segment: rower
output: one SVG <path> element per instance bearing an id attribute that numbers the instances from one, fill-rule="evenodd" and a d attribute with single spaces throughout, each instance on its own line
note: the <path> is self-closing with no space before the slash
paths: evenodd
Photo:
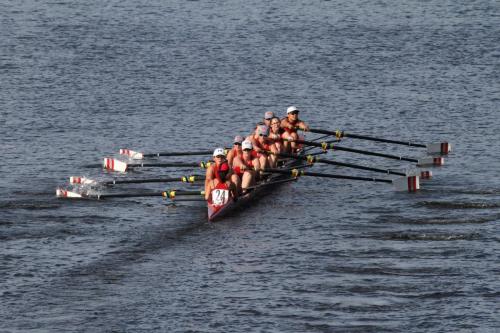
<path id="1" fill-rule="evenodd" d="M 237 190 L 240 185 L 238 176 L 234 173 L 227 162 L 225 153 L 223 148 L 216 148 L 213 153 L 214 163 L 207 168 L 205 182 L 205 199 L 209 200 L 212 190 L 217 189 L 229 189 L 234 199 L 238 198 L 237 197 Z"/>
<path id="2" fill-rule="evenodd" d="M 269 146 L 272 153 L 271 157 L 275 158 L 270 161 L 270 168 L 276 168 L 277 155 L 284 152 L 284 142 L 282 136 L 285 131 L 280 126 L 281 120 L 277 117 L 273 117 L 270 121 L 270 129 L 268 137 L 270 144 Z"/>
<path id="3" fill-rule="evenodd" d="M 241 156 L 242 152 L 242 147 L 243 137 L 239 135 L 234 138 L 233 143 L 233 147 L 227 154 L 227 159 L 230 166 L 233 167 L 233 159 L 237 156 Z"/>
<path id="4" fill-rule="evenodd" d="M 299 136 L 297 132 L 297 127 L 305 131 L 309 131 L 309 126 L 298 118 L 299 111 L 297 107 L 293 106 L 287 107 L 287 116 L 281 120 L 281 128 L 285 130 L 282 136 L 285 141 L 284 146 L 285 151 L 295 153 L 297 149 L 297 145 L 294 141 L 299 139 Z"/>
<path id="5" fill-rule="evenodd" d="M 246 138 L 246 140 L 251 142 L 253 147 L 254 154 L 259 158 L 260 169 L 267 169 L 269 165 L 268 157 L 269 157 L 268 151 L 270 150 L 270 143 L 271 143 L 268 139 L 269 127 L 265 125 L 258 125 L 255 130 L 251 135 Z"/>
<path id="6" fill-rule="evenodd" d="M 233 163 L 233 169 L 236 174 L 240 177 L 241 181 L 241 188 L 244 194 L 249 187 L 255 184 L 258 173 L 260 169 L 260 165 L 259 158 L 255 155 L 251 141 L 246 140 L 242 142 L 242 154 L 234 158 Z"/>
<path id="7" fill-rule="evenodd" d="M 275 117 L 274 113 L 271 111 L 266 111 L 264 115 L 264 119 L 263 124 L 269 127 L 270 127 L 270 123 L 272 118 Z"/>

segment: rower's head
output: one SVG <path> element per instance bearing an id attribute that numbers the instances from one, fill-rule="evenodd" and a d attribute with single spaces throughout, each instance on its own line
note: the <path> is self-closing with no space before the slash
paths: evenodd
<path id="1" fill-rule="evenodd" d="M 225 151 L 223 148 L 216 148 L 213 153 L 213 156 L 214 160 L 217 164 L 221 164 L 222 163 L 226 160 L 226 156 Z"/>
<path id="2" fill-rule="evenodd" d="M 267 137 L 269 134 L 269 127 L 265 125 L 261 125 L 257 126 L 257 131 L 256 131 L 258 136 L 261 137 Z"/>
<path id="3" fill-rule="evenodd" d="M 289 106 L 287 109 L 287 117 L 292 120 L 294 120 L 298 119 L 299 109 L 297 107 L 293 106 Z"/>
<path id="4" fill-rule="evenodd" d="M 270 125 L 270 122 L 273 117 L 275 117 L 274 113 L 271 111 L 267 111 L 266 113 L 265 111 L 264 118 L 264 124 L 268 126 Z"/>
<path id="5" fill-rule="evenodd" d="M 241 146 L 243 141 L 243 137 L 238 135 L 234 138 L 233 143 L 234 147 L 239 148 L 237 149 L 241 149 Z"/>
<path id="6" fill-rule="evenodd" d="M 274 117 L 270 119 L 270 130 L 274 133 L 278 133 L 279 131 L 281 122 L 279 118 L 278 117 Z"/>
<path id="7" fill-rule="evenodd" d="M 242 149 L 244 153 L 251 153 L 252 149 L 253 151 L 253 146 L 251 142 L 251 141 L 246 140 L 242 142 Z"/>

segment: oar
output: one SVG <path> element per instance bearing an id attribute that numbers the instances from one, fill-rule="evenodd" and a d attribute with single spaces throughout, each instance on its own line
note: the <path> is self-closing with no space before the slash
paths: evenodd
<path id="1" fill-rule="evenodd" d="M 180 162 L 164 163 L 136 163 L 128 164 L 119 160 L 111 158 L 104 158 L 103 165 L 104 169 L 114 171 L 125 172 L 128 168 L 147 167 L 196 167 L 207 168 L 211 163 L 210 161 L 206 162 L 194 163 L 184 163 Z"/>
<path id="2" fill-rule="evenodd" d="M 167 152 L 147 153 L 143 153 L 128 149 L 120 149 L 119 152 L 121 155 L 125 155 L 133 159 L 141 159 L 149 157 L 154 157 L 167 156 L 171 157 L 176 156 L 188 156 L 207 155 L 211 155 L 213 151 L 208 150 L 198 151 L 176 152 Z"/>
<path id="3" fill-rule="evenodd" d="M 417 166 L 440 166 L 444 164 L 444 158 L 440 157 L 424 157 L 420 159 L 416 159 L 400 156 L 367 151 L 351 148 L 340 146 L 333 143 L 329 143 L 325 142 L 320 143 L 302 140 L 288 140 L 290 141 L 294 141 L 297 143 L 305 145 L 319 147 L 325 150 L 337 150 L 344 151 L 366 155 L 375 156 L 404 161 L 413 162 L 417 164 Z"/>
<path id="4" fill-rule="evenodd" d="M 309 128 L 309 132 L 321 134 L 327 134 L 334 135 L 338 138 L 348 137 L 353 138 L 372 141 L 387 143 L 403 145 L 413 147 L 427 148 L 427 152 L 430 154 L 442 154 L 447 155 L 451 150 L 451 145 L 447 142 L 427 144 L 411 142 L 412 141 L 403 141 L 386 139 L 373 137 L 369 136 L 350 133 L 343 131 L 338 130 L 336 131 L 332 131 L 320 129 L 315 129 Z"/>
<path id="5" fill-rule="evenodd" d="M 352 180 L 367 181 L 389 183 L 393 184 L 396 191 L 403 191 L 414 192 L 420 189 L 419 178 L 418 176 L 410 176 L 400 177 L 394 180 L 388 179 L 373 178 L 367 177 L 362 177 L 342 175 L 335 174 L 317 173 L 296 169 L 289 171 L 278 169 L 267 169 L 266 172 L 278 173 L 283 174 L 291 175 L 293 177 L 307 176 L 327 178 L 342 179 Z"/>
<path id="6" fill-rule="evenodd" d="M 195 191 L 175 190 L 171 190 L 159 192 L 141 192 L 119 193 L 101 194 L 85 193 L 81 193 L 58 188 L 56 191 L 56 196 L 60 198 L 82 198 L 93 199 L 118 198 L 145 197 L 152 197 L 159 196 L 171 199 L 173 199 L 177 196 L 191 196 L 204 195 L 204 191 Z"/>
<path id="7" fill-rule="evenodd" d="M 78 176 L 72 176 L 69 180 L 70 184 L 79 185 L 87 185 L 94 186 L 99 185 L 106 186 L 110 186 L 118 184 L 126 184 L 149 183 L 158 183 L 179 182 L 193 183 L 199 180 L 204 180 L 206 176 L 202 175 L 190 175 L 190 176 L 163 178 L 156 178 L 134 179 L 115 179 L 108 181 L 100 181 L 84 177 Z"/>
<path id="8" fill-rule="evenodd" d="M 306 161 L 310 164 L 316 163 L 320 163 L 345 167 L 376 172 L 381 173 L 397 175 L 402 176 L 407 176 L 407 174 L 402 172 L 395 171 L 387 169 L 383 169 L 354 164 L 350 163 L 340 162 L 322 159 L 318 157 L 310 155 L 304 156 L 288 154 L 283 153 L 279 153 L 278 156 L 297 159 Z M 432 176 L 432 171 L 420 171 L 420 179 L 430 179 Z"/>

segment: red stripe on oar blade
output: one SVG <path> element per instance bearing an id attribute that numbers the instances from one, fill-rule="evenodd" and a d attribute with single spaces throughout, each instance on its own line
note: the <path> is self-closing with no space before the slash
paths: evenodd
<path id="1" fill-rule="evenodd" d="M 444 158 L 440 157 L 435 157 L 433 161 L 434 161 L 434 165 L 438 166 L 442 166 L 444 163 Z"/>
<path id="2" fill-rule="evenodd" d="M 421 171 L 420 176 L 421 179 L 428 179 L 432 178 L 432 172 L 427 170 L 428 171 Z"/>

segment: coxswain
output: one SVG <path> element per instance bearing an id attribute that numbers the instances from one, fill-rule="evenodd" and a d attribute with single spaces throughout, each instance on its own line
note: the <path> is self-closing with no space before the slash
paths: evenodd
<path id="1" fill-rule="evenodd" d="M 206 171 L 205 186 L 205 199 L 208 200 L 213 189 L 224 188 L 229 189 L 233 198 L 236 199 L 238 195 L 237 190 L 240 186 L 238 177 L 232 170 L 227 162 L 225 153 L 223 148 L 216 148 L 213 153 L 214 163 L 209 166 Z"/>
<path id="2" fill-rule="evenodd" d="M 242 152 L 242 147 L 243 137 L 238 135 L 234 138 L 233 143 L 233 147 L 227 154 L 227 160 L 230 166 L 233 167 L 233 161 L 235 157 L 240 156 L 241 156 Z"/>
<path id="3" fill-rule="evenodd" d="M 241 181 L 241 188 L 243 193 L 245 193 L 249 187 L 254 185 L 256 181 L 258 174 L 260 170 L 260 164 L 259 159 L 254 152 L 252 143 L 248 140 L 242 141 L 242 148 L 243 154 L 238 156 L 234 158 L 233 163 L 233 169 L 236 174 L 240 177 Z"/>
<path id="4" fill-rule="evenodd" d="M 298 108 L 294 106 L 287 107 L 287 116 L 281 120 L 281 128 L 285 131 L 282 136 L 284 140 L 284 147 L 286 152 L 291 152 L 295 153 L 297 149 L 297 145 L 294 141 L 299 139 L 299 136 L 297 132 L 298 128 L 308 132 L 309 126 L 304 122 L 300 120 L 298 116 L 299 112 Z"/>

